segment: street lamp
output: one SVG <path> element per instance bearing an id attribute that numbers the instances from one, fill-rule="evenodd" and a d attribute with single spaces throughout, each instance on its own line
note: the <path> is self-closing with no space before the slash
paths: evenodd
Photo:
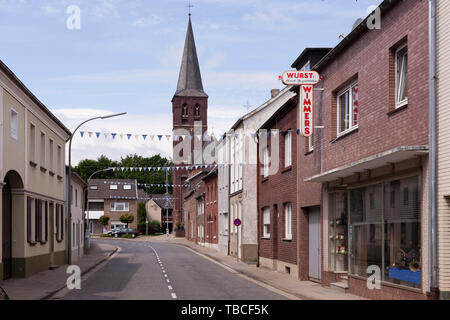
<path id="1" fill-rule="evenodd" d="M 90 181 L 95 174 L 102 172 L 110 171 L 114 169 L 112 168 L 105 168 L 107 169 L 103 169 L 96 171 L 93 173 L 91 175 L 88 179 L 87 182 L 88 186 L 87 193 L 87 209 L 86 207 L 87 213 L 87 221 L 86 223 L 87 227 L 85 230 L 85 249 L 91 248 L 90 247 L 90 234 L 89 215 L 89 191 Z"/>
<path id="2" fill-rule="evenodd" d="M 75 134 L 79 128 L 88 122 L 95 120 L 102 120 L 111 118 L 127 114 L 126 111 L 122 113 L 114 114 L 112 115 L 95 117 L 87 120 L 78 125 L 71 135 L 68 140 L 69 142 L 69 152 L 68 175 L 67 179 L 69 194 L 69 198 L 70 200 L 71 173 L 72 175 L 71 158 L 71 151 L 72 141 Z M 71 231 L 72 227 L 71 222 L 71 206 L 69 200 L 68 211 L 67 234 L 67 259 L 69 266 L 72 262 L 72 241 L 71 239 L 72 235 Z"/>

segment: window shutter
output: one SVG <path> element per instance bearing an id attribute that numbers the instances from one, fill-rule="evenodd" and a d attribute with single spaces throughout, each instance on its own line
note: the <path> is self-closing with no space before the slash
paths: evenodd
<path id="1" fill-rule="evenodd" d="M 31 235 L 32 226 L 31 225 L 31 204 L 32 200 L 29 196 L 27 199 L 27 242 L 30 243 L 32 242 Z"/>
<path id="2" fill-rule="evenodd" d="M 49 241 L 48 240 L 48 201 L 46 201 L 45 204 L 45 228 L 44 226 L 45 230 L 45 242 Z"/>
<path id="3" fill-rule="evenodd" d="M 59 240 L 63 240 L 64 238 L 64 206 L 62 205 L 60 205 L 60 213 L 61 217 L 60 215 L 61 227 L 61 239 Z"/>
<path id="4" fill-rule="evenodd" d="M 59 212 L 59 204 L 55 204 L 55 208 L 56 224 L 56 238 L 59 242 L 60 238 L 60 226 L 59 217 L 60 219 Z"/>
<path id="5" fill-rule="evenodd" d="M 40 225 L 39 219 L 40 205 L 40 201 L 37 199 L 35 199 L 35 213 L 34 211 L 35 219 L 35 236 L 33 240 L 37 242 L 40 241 L 40 235 L 41 231 L 39 227 Z"/>

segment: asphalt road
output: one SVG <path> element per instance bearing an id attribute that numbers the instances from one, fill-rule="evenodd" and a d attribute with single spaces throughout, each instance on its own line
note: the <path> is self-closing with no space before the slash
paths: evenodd
<path id="1" fill-rule="evenodd" d="M 165 300 L 286 300 L 286 298 L 263 287 L 253 282 L 243 278 L 202 257 L 183 247 L 177 245 L 151 242 L 136 242 L 116 240 L 112 240 L 122 249 L 117 255 L 100 268 L 89 275 L 86 279 L 82 279 L 81 290 L 74 290 L 65 295 L 64 300 Z M 101 242 L 103 240 L 93 240 Z M 107 240 L 109 244 L 111 240 Z"/>

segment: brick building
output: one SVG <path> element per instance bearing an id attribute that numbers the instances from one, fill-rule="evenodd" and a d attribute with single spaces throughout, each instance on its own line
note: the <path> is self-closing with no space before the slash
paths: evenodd
<path id="1" fill-rule="evenodd" d="M 217 168 L 215 168 L 202 178 L 205 186 L 205 228 L 205 246 L 218 250 L 219 235 L 218 224 L 218 183 Z"/>
<path id="2" fill-rule="evenodd" d="M 259 225 L 258 229 L 259 249 L 259 265 L 290 274 L 294 277 L 298 277 L 297 252 L 297 233 L 295 229 L 297 222 L 297 183 L 296 179 L 297 173 L 297 114 L 298 98 L 296 95 L 286 102 L 259 130 L 267 130 L 269 136 L 263 140 L 264 133 L 260 135 L 260 142 L 258 146 L 260 169 L 258 173 L 258 199 Z"/>
<path id="3" fill-rule="evenodd" d="M 426 299 L 433 296 L 429 284 L 428 253 L 428 113 L 426 108 L 428 101 L 428 7 L 426 2 L 412 1 L 383 1 L 380 7 L 382 26 L 381 30 L 368 30 L 367 19 L 362 22 L 312 69 L 319 71 L 324 80 L 318 85 L 325 90 L 316 93 L 314 105 L 317 125 L 325 128 L 317 130 L 310 149 L 305 138 L 302 146 L 311 151 L 299 158 L 306 171 L 300 170 L 300 206 L 305 207 L 320 204 L 320 217 L 321 225 L 319 243 L 321 249 L 320 280 L 323 285 L 331 285 L 365 297 L 381 299 Z M 381 289 L 370 290 L 367 285 L 367 275 L 378 269 L 381 274 Z M 310 194 L 311 183 L 320 183 L 321 197 L 319 202 L 316 194 Z"/>
<path id="4" fill-rule="evenodd" d="M 137 180 L 129 179 L 91 179 L 89 183 L 88 201 L 88 205 L 90 228 L 91 233 L 100 233 L 122 227 L 126 227 L 126 225 L 120 221 L 120 217 L 125 214 L 130 214 L 134 216 L 134 221 L 128 227 L 137 229 L 138 218 L 137 214 L 138 208 L 138 203 L 146 201 L 145 193 L 138 189 Z M 110 218 L 109 223 L 104 231 L 98 223 L 98 219 L 103 215 Z"/>
<path id="5" fill-rule="evenodd" d="M 205 221 L 206 217 L 205 212 L 205 197 L 206 193 L 205 188 L 205 184 L 202 179 L 204 177 L 210 172 L 206 170 L 198 170 L 194 171 L 190 171 L 190 175 L 184 182 L 189 186 L 182 188 L 183 206 L 183 218 L 185 222 L 185 235 L 188 240 L 203 245 L 205 242 L 205 227 L 206 223 Z"/>

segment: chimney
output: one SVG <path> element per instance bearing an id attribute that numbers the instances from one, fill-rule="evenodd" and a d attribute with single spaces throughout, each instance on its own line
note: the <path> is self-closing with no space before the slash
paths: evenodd
<path id="1" fill-rule="evenodd" d="M 272 89 L 271 92 L 271 98 L 274 98 L 275 97 L 280 93 L 280 89 Z"/>

